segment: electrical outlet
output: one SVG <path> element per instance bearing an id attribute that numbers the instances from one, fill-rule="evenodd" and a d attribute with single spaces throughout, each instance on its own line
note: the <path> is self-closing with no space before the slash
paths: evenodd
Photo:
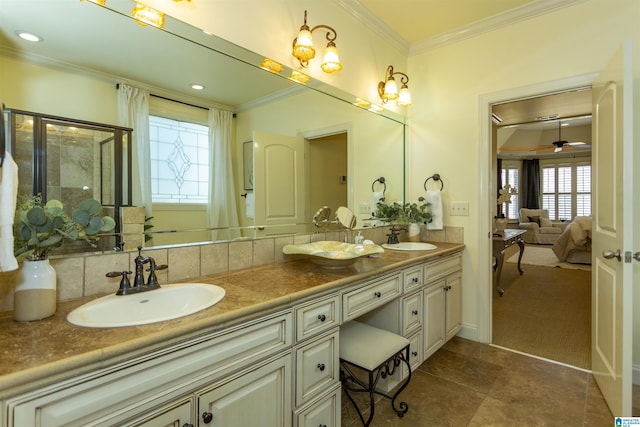
<path id="1" fill-rule="evenodd" d="M 359 205 L 359 213 L 362 214 L 370 214 L 371 212 L 370 203 L 368 202 L 360 202 Z"/>
<path id="2" fill-rule="evenodd" d="M 450 203 L 450 215 L 453 216 L 468 216 L 469 214 L 469 202 L 467 201 L 455 201 Z"/>

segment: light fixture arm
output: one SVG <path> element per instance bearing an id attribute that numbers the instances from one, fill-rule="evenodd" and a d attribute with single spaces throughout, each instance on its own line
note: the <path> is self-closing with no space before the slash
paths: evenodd
<path id="1" fill-rule="evenodd" d="M 305 9 L 304 16 L 304 21 L 296 38 L 295 37 L 292 44 L 293 50 L 293 54 L 299 61 L 302 67 L 308 67 L 308 61 L 315 56 L 315 49 L 313 49 L 311 42 L 311 34 L 318 29 L 326 29 L 327 48 L 332 50 L 336 60 L 337 58 L 337 52 L 335 42 L 337 35 L 337 31 L 330 26 L 322 24 L 310 28 L 307 23 L 307 12 Z M 338 63 L 339 68 L 327 72 L 338 71 L 343 67 Z"/>
<path id="2" fill-rule="evenodd" d="M 385 82 L 389 79 L 393 78 L 394 75 L 400 75 L 400 81 L 402 85 L 407 85 L 409 80 L 409 78 L 407 74 L 401 72 L 395 71 L 392 65 L 389 65 L 385 73 L 386 77 Z"/>

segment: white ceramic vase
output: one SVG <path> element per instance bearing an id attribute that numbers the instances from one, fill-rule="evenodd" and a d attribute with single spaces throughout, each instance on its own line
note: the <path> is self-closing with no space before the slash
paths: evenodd
<path id="1" fill-rule="evenodd" d="M 416 223 L 410 223 L 408 227 L 408 240 L 412 242 L 419 242 L 420 240 L 420 225 Z"/>
<path id="2" fill-rule="evenodd" d="M 507 226 L 507 219 L 505 218 L 495 218 L 495 226 L 497 233 L 502 234 L 506 228 Z"/>
<path id="3" fill-rule="evenodd" d="M 50 264 L 49 259 L 34 261 L 24 261 L 17 275 L 17 283 L 14 294 L 14 319 L 17 321 L 31 321 L 43 319 L 54 314 L 56 310 L 56 302 L 57 298 L 56 285 L 56 271 Z"/>

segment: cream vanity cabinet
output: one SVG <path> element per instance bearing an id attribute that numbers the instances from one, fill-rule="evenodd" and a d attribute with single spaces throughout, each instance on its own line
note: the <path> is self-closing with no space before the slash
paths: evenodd
<path id="1" fill-rule="evenodd" d="M 339 376 L 339 347 L 340 299 L 339 295 L 334 294 L 294 307 L 294 314 L 296 321 L 296 344 L 293 352 L 295 356 L 295 385 L 293 423 L 294 427 L 316 427 L 320 426 L 333 427 L 340 425 L 341 407 L 341 400 Z"/>
<path id="2" fill-rule="evenodd" d="M 424 267 L 425 286 L 424 293 L 425 316 L 423 329 L 424 333 L 424 352 L 423 356 L 425 360 L 449 340 L 458 333 L 462 326 L 462 290 L 461 267 L 461 255 L 456 255 L 443 260 L 427 263 Z"/>
<path id="3" fill-rule="evenodd" d="M 41 426 L 149 426 L 166 425 L 221 426 L 256 425 L 278 427 L 291 426 L 292 374 L 291 348 L 293 343 L 293 323 L 291 311 L 269 316 L 210 335 L 202 337 L 102 369 L 11 398 L 4 402 L 8 425 L 18 427 Z"/>

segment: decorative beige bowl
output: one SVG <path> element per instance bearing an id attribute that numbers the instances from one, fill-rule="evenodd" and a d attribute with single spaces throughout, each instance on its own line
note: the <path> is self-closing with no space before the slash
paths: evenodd
<path id="1" fill-rule="evenodd" d="M 333 268 L 338 268 L 347 266 L 356 262 L 359 257 L 382 253 L 385 251 L 381 246 L 373 244 L 359 245 L 334 241 L 319 241 L 311 243 L 298 245 L 287 245 L 283 247 L 283 254 L 289 254 L 308 255 L 311 262 L 324 267 Z"/>

